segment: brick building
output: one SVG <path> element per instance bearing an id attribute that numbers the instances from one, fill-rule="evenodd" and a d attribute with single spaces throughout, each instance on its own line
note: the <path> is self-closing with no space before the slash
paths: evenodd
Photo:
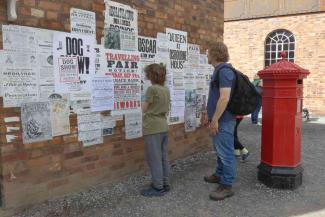
<path id="1" fill-rule="evenodd" d="M 4 119 L 8 117 L 20 117 L 20 108 L 5 108 L 0 103 L 0 132 L 1 140 L 0 177 L 2 208 L 8 210 L 23 207 L 43 201 L 49 198 L 84 189 L 95 184 L 112 181 L 131 174 L 143 171 L 146 167 L 144 159 L 144 150 L 143 139 L 124 140 L 123 121 L 118 121 L 113 136 L 104 137 L 104 144 L 84 148 L 77 138 L 77 124 L 76 115 L 70 115 L 71 134 L 55 137 L 51 140 L 28 144 L 22 144 L 22 130 L 12 133 L 7 132 L 7 127 L 18 127 L 22 129 L 20 121 L 5 123 Z M 118 2 L 132 6 L 138 10 L 139 35 L 155 37 L 158 32 L 164 32 L 166 27 L 174 28 L 188 32 L 189 42 L 199 44 L 203 52 L 208 42 L 218 39 L 222 41 L 223 33 L 223 0 L 188 1 L 178 0 L 173 1 L 161 0 L 118 0 Z M 97 26 L 97 42 L 99 43 L 102 36 L 104 21 L 103 12 L 105 8 L 103 0 L 21 0 L 17 2 L 17 10 L 18 20 L 11 22 L 7 20 L 6 0 L 0 0 L 0 23 L 35 27 L 70 32 L 70 8 L 74 7 L 96 12 Z M 209 140 L 204 129 L 198 129 L 192 133 L 185 133 L 183 124 L 170 126 L 170 156 L 172 160 L 190 155 L 196 152 L 209 149 Z M 18 138 L 8 143 L 5 137 L 10 134 Z M 0 31 L 0 47 L 2 50 L 2 35 Z"/>
<path id="2" fill-rule="evenodd" d="M 311 71 L 311 73 L 304 82 L 304 107 L 306 107 L 315 114 L 325 114 L 325 79 L 324 75 L 325 65 L 325 0 L 225 0 L 225 24 L 224 41 L 229 47 L 231 62 L 238 68 L 252 78 L 260 70 L 279 59 L 279 51 L 283 50 L 287 51 L 289 60 Z"/>

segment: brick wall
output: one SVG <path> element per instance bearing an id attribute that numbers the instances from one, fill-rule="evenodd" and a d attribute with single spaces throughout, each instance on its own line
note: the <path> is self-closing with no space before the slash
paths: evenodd
<path id="1" fill-rule="evenodd" d="M 324 75 L 325 65 L 325 13 L 318 13 L 316 14 L 290 16 L 274 18 L 258 19 L 239 21 L 225 22 L 224 41 L 229 47 L 230 56 L 232 64 L 248 75 L 252 78 L 255 73 L 264 68 L 264 43 L 268 34 L 277 29 L 286 29 L 292 32 L 295 36 L 296 43 L 295 58 L 295 63 L 306 69 L 310 70 L 311 73 L 304 82 L 304 106 L 308 108 L 315 114 L 325 114 L 325 79 Z"/>
<path id="2" fill-rule="evenodd" d="M 321 11 L 325 11 L 325 0 L 320 0 L 320 9 Z"/>
<path id="3" fill-rule="evenodd" d="M 22 144 L 21 132 L 14 133 L 19 138 L 11 143 L 6 143 L 4 117 L 20 116 L 20 108 L 4 108 L 0 104 L 1 159 L 0 164 L 2 169 L 1 178 L 2 196 L 5 208 L 9 209 L 22 207 L 42 201 L 48 198 L 83 189 L 102 182 L 109 182 L 130 174 L 142 171 L 146 168 L 144 157 L 144 148 L 143 139 L 139 139 L 126 141 L 123 129 L 123 121 L 118 122 L 113 136 L 104 137 L 104 144 L 97 145 L 85 148 L 77 140 L 76 115 L 70 115 L 71 129 L 71 135 L 54 137 L 53 140 L 27 144 Z M 131 5 L 138 9 L 139 15 L 139 34 L 146 36 L 155 36 L 157 32 L 164 32 L 167 26 L 189 32 L 189 42 L 202 45 L 202 51 L 206 49 L 206 44 L 211 40 L 222 39 L 223 29 L 223 0 L 190 1 L 180 0 L 171 1 L 165 0 L 149 0 L 143 1 L 139 0 L 119 1 L 119 2 Z M 104 6 L 103 0 L 58 0 L 54 1 L 38 0 L 20 0 L 17 4 L 18 20 L 11 24 L 23 25 L 70 32 L 70 21 L 69 17 L 70 7 L 75 7 L 96 12 L 97 26 L 97 39 L 99 43 L 104 24 L 103 10 Z M 192 133 L 184 133 L 184 126 L 180 125 L 171 126 L 169 132 L 170 156 L 172 160 L 193 154 L 209 148 L 209 140 L 204 129 L 200 129 Z M 5 0 L 0 0 L 0 23 L 8 23 L 6 17 Z M 7 124 L 7 126 L 21 126 L 20 122 Z M 0 33 L 0 45 L 2 49 L 2 37 Z"/>

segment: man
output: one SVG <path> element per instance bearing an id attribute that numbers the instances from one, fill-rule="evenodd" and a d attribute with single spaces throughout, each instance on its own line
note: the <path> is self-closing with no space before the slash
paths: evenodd
<path id="1" fill-rule="evenodd" d="M 258 104 L 255 110 L 251 115 L 251 119 L 252 123 L 253 124 L 261 126 L 262 125 L 258 120 L 259 113 L 261 109 L 262 105 L 262 98 L 260 98 L 258 102 Z M 262 81 L 257 74 L 254 76 L 254 80 L 252 82 L 256 90 L 259 94 L 262 94 Z"/>
<path id="2" fill-rule="evenodd" d="M 230 99 L 235 82 L 235 74 L 231 69 L 225 66 L 229 59 L 228 49 L 225 44 L 221 42 L 217 42 L 215 45 L 211 46 L 208 52 L 208 56 L 209 64 L 213 65 L 215 69 L 211 79 L 209 90 L 209 96 L 207 106 L 207 112 L 203 116 L 203 124 L 208 125 L 209 132 L 213 139 L 213 144 L 217 157 L 217 165 L 215 173 L 209 176 L 204 177 L 204 181 L 211 183 L 218 183 L 219 187 L 214 192 L 210 193 L 210 199 L 215 200 L 221 200 L 234 195 L 232 188 L 235 179 L 236 171 L 236 159 L 234 155 L 234 138 L 235 116 L 227 110 L 227 106 Z"/>

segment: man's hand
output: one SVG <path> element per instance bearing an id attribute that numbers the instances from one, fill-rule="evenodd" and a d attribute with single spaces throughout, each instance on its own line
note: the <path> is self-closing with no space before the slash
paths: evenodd
<path id="1" fill-rule="evenodd" d="M 201 118 L 200 122 L 201 120 L 201 125 L 206 126 L 208 125 L 208 118 L 206 110 L 205 112 L 202 112 Z"/>
<path id="2" fill-rule="evenodd" d="M 215 136 L 218 132 L 218 120 L 213 119 L 209 125 L 208 127 L 209 131 L 209 133 L 211 136 Z"/>

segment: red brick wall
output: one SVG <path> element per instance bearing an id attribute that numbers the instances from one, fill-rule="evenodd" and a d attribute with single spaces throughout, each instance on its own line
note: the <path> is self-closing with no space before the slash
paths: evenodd
<path id="1" fill-rule="evenodd" d="M 144 157 L 144 148 L 143 139 L 139 139 L 126 141 L 123 129 L 123 121 L 118 122 L 113 136 L 104 137 L 104 144 L 84 148 L 77 138 L 76 115 L 70 115 L 71 129 L 71 135 L 54 137 L 53 140 L 29 144 L 22 144 L 21 132 L 14 133 L 19 138 L 11 143 L 7 143 L 5 138 L 6 130 L 3 117 L 20 116 L 20 108 L 4 108 L 0 104 L 1 161 L 0 159 L 1 173 L 2 198 L 6 209 L 17 208 L 43 201 L 48 198 L 76 191 L 103 182 L 108 182 L 130 174 L 142 171 L 146 168 Z M 207 42 L 222 39 L 223 31 L 223 0 L 191 0 L 186 1 L 182 0 L 169 1 L 165 0 L 148 0 L 144 1 L 128 0 L 119 1 L 119 2 L 131 5 L 138 9 L 139 15 L 139 34 L 146 36 L 155 36 L 157 32 L 164 32 L 166 27 L 174 28 L 187 31 L 189 35 L 189 42 L 200 44 L 205 51 Z M 97 39 L 99 43 L 104 24 L 103 10 L 104 6 L 103 0 L 58 0 L 54 1 L 40 0 L 20 0 L 17 5 L 18 20 L 10 24 L 22 25 L 70 32 L 70 7 L 75 7 L 95 11 L 97 19 Z M 184 128 L 182 124 L 169 127 L 170 159 L 177 159 L 209 148 L 209 139 L 204 129 L 199 129 L 193 133 L 184 133 Z M 5 0 L 0 0 L 0 23 L 7 24 Z M 7 124 L 7 126 L 21 126 L 20 122 Z M 0 32 L 0 48 L 2 48 L 2 36 Z"/>

